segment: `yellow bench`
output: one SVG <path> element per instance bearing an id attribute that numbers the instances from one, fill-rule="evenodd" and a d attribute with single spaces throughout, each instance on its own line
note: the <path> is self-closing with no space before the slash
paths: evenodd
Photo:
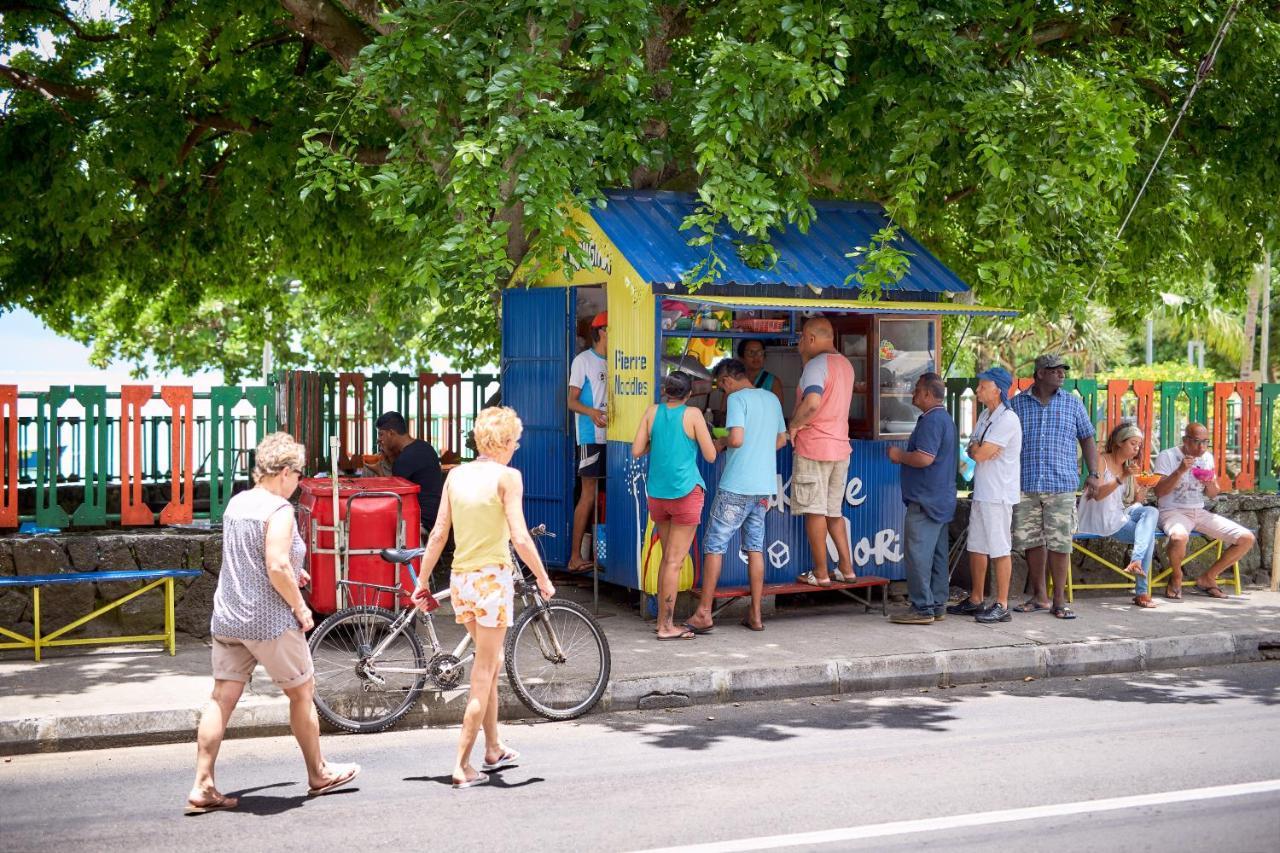
<path id="1" fill-rule="evenodd" d="M 34 614 L 33 623 L 33 636 L 28 637 L 0 627 L 0 637 L 10 638 L 11 642 L 0 642 L 0 649 L 33 648 L 35 660 L 40 662 L 42 649 L 63 646 L 160 641 L 164 641 L 171 655 L 176 654 L 175 601 L 174 579 L 182 577 L 196 577 L 203 573 L 201 569 L 161 569 L 157 570 L 132 570 L 0 577 L 0 589 L 16 587 L 32 589 Z M 134 580 L 150 581 L 143 586 L 46 635 L 42 634 L 40 598 L 41 587 L 82 583 L 102 583 Z M 65 634 L 90 621 L 157 587 L 163 587 L 165 606 L 164 634 L 63 639 Z"/>
<path id="2" fill-rule="evenodd" d="M 1125 579 L 1123 582 L 1077 583 L 1074 579 L 1073 566 L 1069 562 L 1066 589 L 1068 602 L 1073 602 L 1075 590 L 1132 590 L 1134 586 L 1133 576 L 1124 571 L 1125 567 L 1116 564 L 1080 543 L 1094 540 L 1106 540 L 1110 537 L 1089 534 L 1075 534 L 1072 543 L 1073 552 L 1081 554 Z M 1215 560 L 1223 554 L 1223 542 L 1194 531 L 1192 537 L 1198 536 L 1206 540 L 1202 546 L 1194 550 L 1189 550 L 1183 561 L 1184 573 L 1187 565 L 1212 551 Z M 1231 580 L 1218 584 L 1233 588 L 1238 596 L 1242 590 L 1239 566 L 1237 561 L 1231 568 Z M 1151 578 L 1150 588 L 1166 587 L 1173 571 L 1170 567 Z M 1166 537 L 1162 531 L 1156 531 L 1156 541 Z M 1051 574 L 1048 579 L 1049 590 L 1053 589 Z"/>

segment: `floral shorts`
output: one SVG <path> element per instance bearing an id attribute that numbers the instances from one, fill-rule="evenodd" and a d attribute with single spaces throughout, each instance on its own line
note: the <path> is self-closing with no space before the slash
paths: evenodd
<path id="1" fill-rule="evenodd" d="M 457 623 L 462 624 L 473 621 L 483 627 L 510 627 L 513 621 L 514 599 L 513 570 L 508 567 L 486 567 L 476 570 L 452 573 L 450 582 L 451 600 Z"/>

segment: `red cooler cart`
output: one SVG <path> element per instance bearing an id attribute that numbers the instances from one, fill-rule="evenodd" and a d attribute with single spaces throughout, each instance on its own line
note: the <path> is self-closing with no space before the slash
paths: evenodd
<path id="1" fill-rule="evenodd" d="M 371 605 L 394 610 L 399 605 L 407 605 L 413 583 L 408 572 L 378 556 L 383 548 L 412 548 L 421 546 L 421 527 L 417 485 L 399 477 L 343 478 L 304 478 L 300 484 L 302 494 L 298 507 L 298 524 L 307 545 L 306 567 L 311 577 L 307 598 L 312 611 L 326 615 L 349 605 Z M 405 598 L 397 603 L 392 593 L 355 585 L 360 583 L 404 589 Z M 421 562 L 415 559 L 412 570 L 417 574 Z"/>

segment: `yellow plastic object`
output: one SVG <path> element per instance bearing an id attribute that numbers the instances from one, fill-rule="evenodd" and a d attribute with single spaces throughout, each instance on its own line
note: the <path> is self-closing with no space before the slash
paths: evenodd
<path id="1" fill-rule="evenodd" d="M 33 650 L 35 660 L 40 662 L 44 648 L 83 645 L 110 644 L 163 641 L 172 655 L 176 654 L 176 646 L 174 578 L 164 577 L 148 583 L 140 588 L 110 602 L 87 615 L 59 628 L 46 636 L 41 634 L 40 586 L 33 586 L 33 636 L 27 637 L 0 627 L 0 636 L 8 637 L 15 642 L 0 643 L 0 649 L 29 648 Z M 58 638 L 94 619 L 161 585 L 164 587 L 165 625 L 163 634 L 134 635 L 115 637 L 90 637 L 67 639 Z"/>
<path id="2" fill-rule="evenodd" d="M 655 524 L 650 520 L 646 522 L 645 541 L 646 545 L 643 555 L 642 589 L 647 595 L 657 595 L 657 579 L 662 560 L 662 545 Z M 692 557 L 686 555 L 680 571 L 677 591 L 687 591 L 693 587 L 695 576 L 695 567 Z"/>

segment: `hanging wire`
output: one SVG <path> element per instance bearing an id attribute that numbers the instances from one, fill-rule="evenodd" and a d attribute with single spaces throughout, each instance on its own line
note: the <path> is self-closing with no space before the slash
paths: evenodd
<path id="1" fill-rule="evenodd" d="M 950 377 L 951 370 L 958 354 L 961 350 L 968 333 L 973 320 L 973 315 L 969 315 L 966 319 L 966 324 L 949 360 L 945 370 L 942 375 L 944 380 Z"/>
<path id="2" fill-rule="evenodd" d="M 1197 68 L 1196 76 L 1168 133 L 1157 155 L 1143 181 L 1115 236 L 1113 244 L 1118 243 L 1131 219 L 1155 172 L 1201 84 L 1207 79 L 1211 72 L 1228 30 L 1241 4 L 1241 0 L 1235 0 L 1224 16 L 1209 49 Z M 1100 263 L 1098 271 L 1085 296 L 1086 303 L 1102 276 L 1111 253 L 1110 247 Z"/>

